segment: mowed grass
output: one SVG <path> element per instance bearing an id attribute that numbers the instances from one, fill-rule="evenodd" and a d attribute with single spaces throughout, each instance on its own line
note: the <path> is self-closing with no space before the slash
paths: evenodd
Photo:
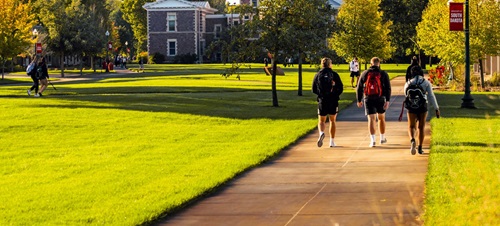
<path id="1" fill-rule="evenodd" d="M 443 117 L 439 119 L 432 119 L 431 123 L 432 129 L 432 149 L 429 160 L 429 169 L 426 181 L 425 215 L 424 220 L 426 225 L 500 225 L 500 93 L 473 93 L 474 102 L 477 109 L 460 109 L 462 93 L 453 93 L 439 92 L 437 97 Z"/>
<path id="2" fill-rule="evenodd" d="M 31 85 L 31 79 L 23 74 L 11 75 L 0 83 L 0 225 L 80 225 L 85 224 L 134 225 L 148 223 L 180 208 L 190 201 L 209 193 L 242 172 L 269 159 L 315 128 L 317 121 L 315 96 L 310 92 L 311 82 L 317 68 L 304 66 L 303 83 L 303 96 L 297 96 L 297 67 L 285 68 L 286 76 L 277 76 L 279 107 L 272 107 L 271 90 L 271 77 L 264 75 L 261 64 L 242 69 L 240 81 L 233 77 L 226 79 L 219 74 L 230 65 L 211 65 L 146 65 L 147 73 L 103 76 L 95 74 L 64 80 L 55 75 L 50 76 L 57 90 L 49 86 L 43 98 L 28 97 L 25 92 Z M 346 87 L 341 102 L 342 109 L 354 100 L 354 90 L 350 88 L 347 65 L 340 65 L 338 69 Z M 394 67 L 393 77 L 407 68 L 402 66 Z"/>

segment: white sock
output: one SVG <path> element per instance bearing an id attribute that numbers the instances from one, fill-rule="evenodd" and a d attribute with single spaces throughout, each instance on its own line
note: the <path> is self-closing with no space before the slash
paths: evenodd
<path id="1" fill-rule="evenodd" d="M 330 138 L 330 144 L 331 148 L 333 146 L 335 146 L 334 138 Z"/>
<path id="2" fill-rule="evenodd" d="M 380 140 L 384 140 L 385 138 L 385 134 L 380 134 Z"/>
<path id="3" fill-rule="evenodd" d="M 371 142 L 375 142 L 375 134 L 372 134 L 371 136 L 370 134 Z"/>

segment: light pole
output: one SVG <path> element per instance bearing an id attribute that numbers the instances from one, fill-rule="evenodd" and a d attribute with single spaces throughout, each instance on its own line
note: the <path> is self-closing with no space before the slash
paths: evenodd
<path id="1" fill-rule="evenodd" d="M 469 48 L 470 50 L 469 39 L 470 32 L 469 29 L 469 1 L 467 0 L 465 2 L 465 30 L 464 28 L 465 36 L 465 92 L 463 97 L 462 100 L 461 108 L 476 108 L 474 105 L 473 100 L 474 100 L 471 94 L 470 87 L 470 53 Z"/>
<path id="2" fill-rule="evenodd" d="M 106 38 L 106 52 L 105 67 L 105 72 L 109 72 L 108 61 L 108 56 L 109 36 L 110 34 L 108 30 L 105 32 Z"/>

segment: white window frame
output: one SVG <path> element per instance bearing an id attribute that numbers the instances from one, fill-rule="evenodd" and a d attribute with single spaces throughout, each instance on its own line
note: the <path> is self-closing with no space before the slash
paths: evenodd
<path id="1" fill-rule="evenodd" d="M 167 27 L 166 31 L 169 32 L 176 32 L 177 30 L 177 14 L 175 13 L 167 13 L 167 19 L 166 17 L 167 22 L 166 27 Z M 170 24 L 171 20 L 170 19 L 171 16 L 174 16 L 175 17 L 174 24 L 175 24 L 173 30 L 169 30 L 171 29 Z"/>
<path id="2" fill-rule="evenodd" d="M 222 24 L 215 24 L 214 27 L 214 37 L 215 39 L 219 39 L 221 38 L 222 28 Z"/>
<path id="3" fill-rule="evenodd" d="M 177 43 L 177 39 L 167 39 L 167 56 L 176 56 L 178 52 L 177 47 L 178 47 Z M 175 44 L 175 49 L 174 47 L 175 54 L 172 55 L 171 52 L 170 45 L 173 41 Z"/>

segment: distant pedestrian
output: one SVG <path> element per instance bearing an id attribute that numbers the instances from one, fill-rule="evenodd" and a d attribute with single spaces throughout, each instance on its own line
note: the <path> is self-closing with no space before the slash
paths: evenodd
<path id="1" fill-rule="evenodd" d="M 354 89 L 355 87 L 355 85 L 353 84 L 357 84 L 359 81 L 360 72 L 359 69 L 359 65 L 357 57 L 354 57 L 352 61 L 351 60 L 349 68 L 350 68 L 351 85 Z M 354 83 L 354 76 L 355 78 L 356 76 L 356 83 Z"/>
<path id="2" fill-rule="evenodd" d="M 406 73 L 406 81 L 409 81 L 412 77 L 411 72 L 411 68 L 414 66 L 419 66 L 419 64 L 417 56 L 413 56 L 411 62 L 410 66 L 407 68 Z"/>
<path id="3" fill-rule="evenodd" d="M 31 96 L 31 93 L 34 89 L 35 93 L 35 97 L 38 93 L 39 87 L 39 79 L 37 73 L 37 67 L 39 59 L 37 55 L 30 64 L 31 66 L 27 66 L 32 68 L 28 73 L 28 74 L 31 78 L 33 81 L 33 85 L 27 91 L 28 96 Z"/>
<path id="4" fill-rule="evenodd" d="M 265 67 L 268 67 L 269 62 L 267 57 L 264 57 L 264 61 Z"/>
<path id="5" fill-rule="evenodd" d="M 380 144 L 383 144 L 387 142 L 385 135 L 386 126 L 385 117 L 385 112 L 389 106 L 391 95 L 391 86 L 388 73 L 380 69 L 380 58 L 374 57 L 370 60 L 371 66 L 368 70 L 364 71 L 360 77 L 356 90 L 357 100 L 357 106 L 361 108 L 364 104 L 365 110 L 365 115 L 367 116 L 370 136 L 371 139 L 369 147 L 375 147 L 376 145 L 375 139 L 377 118 L 378 118 L 378 124 L 380 136 Z"/>
<path id="6" fill-rule="evenodd" d="M 45 59 L 43 56 L 38 63 L 37 72 L 40 83 L 41 84 L 39 92 L 34 96 L 37 97 L 42 97 L 42 95 L 43 91 L 47 88 L 48 84 L 48 80 L 47 80 L 49 77 L 48 70 Z"/>
<path id="7" fill-rule="evenodd" d="M 424 77 L 423 71 L 420 66 L 416 65 L 411 68 L 411 74 L 412 78 L 408 81 L 406 83 L 404 87 L 405 93 L 405 107 L 407 110 L 408 128 L 408 132 L 410 139 L 410 150 L 412 155 L 416 155 L 416 150 L 417 144 L 415 140 L 415 134 L 417 131 L 417 122 L 418 124 L 418 154 L 424 154 L 422 147 L 425 135 L 425 124 L 428 112 L 427 104 L 429 101 L 435 110 L 438 119 L 440 115 L 439 107 L 435 96 L 432 89 L 432 84 L 427 80 Z"/>
<path id="8" fill-rule="evenodd" d="M 317 142 L 318 147 L 322 146 L 325 135 L 324 131 L 326 126 L 326 119 L 329 115 L 330 127 L 329 129 L 330 133 L 330 147 L 334 147 L 336 146 L 334 141 L 336 129 L 336 116 L 338 112 L 338 103 L 343 90 L 343 84 L 338 73 L 332 70 L 332 61 L 328 58 L 323 58 L 321 61 L 322 68 L 320 70 L 315 76 L 313 80 L 312 91 L 317 95 L 318 109 L 318 120 L 319 138 Z"/>
<path id="9" fill-rule="evenodd" d="M 291 67 L 293 67 L 293 58 L 291 57 L 289 58 L 288 59 L 288 65 Z"/>
<path id="10" fill-rule="evenodd" d="M 140 58 L 139 62 L 140 60 L 139 67 L 140 65 L 139 71 L 144 72 L 144 65 L 142 57 L 140 57 Z"/>

